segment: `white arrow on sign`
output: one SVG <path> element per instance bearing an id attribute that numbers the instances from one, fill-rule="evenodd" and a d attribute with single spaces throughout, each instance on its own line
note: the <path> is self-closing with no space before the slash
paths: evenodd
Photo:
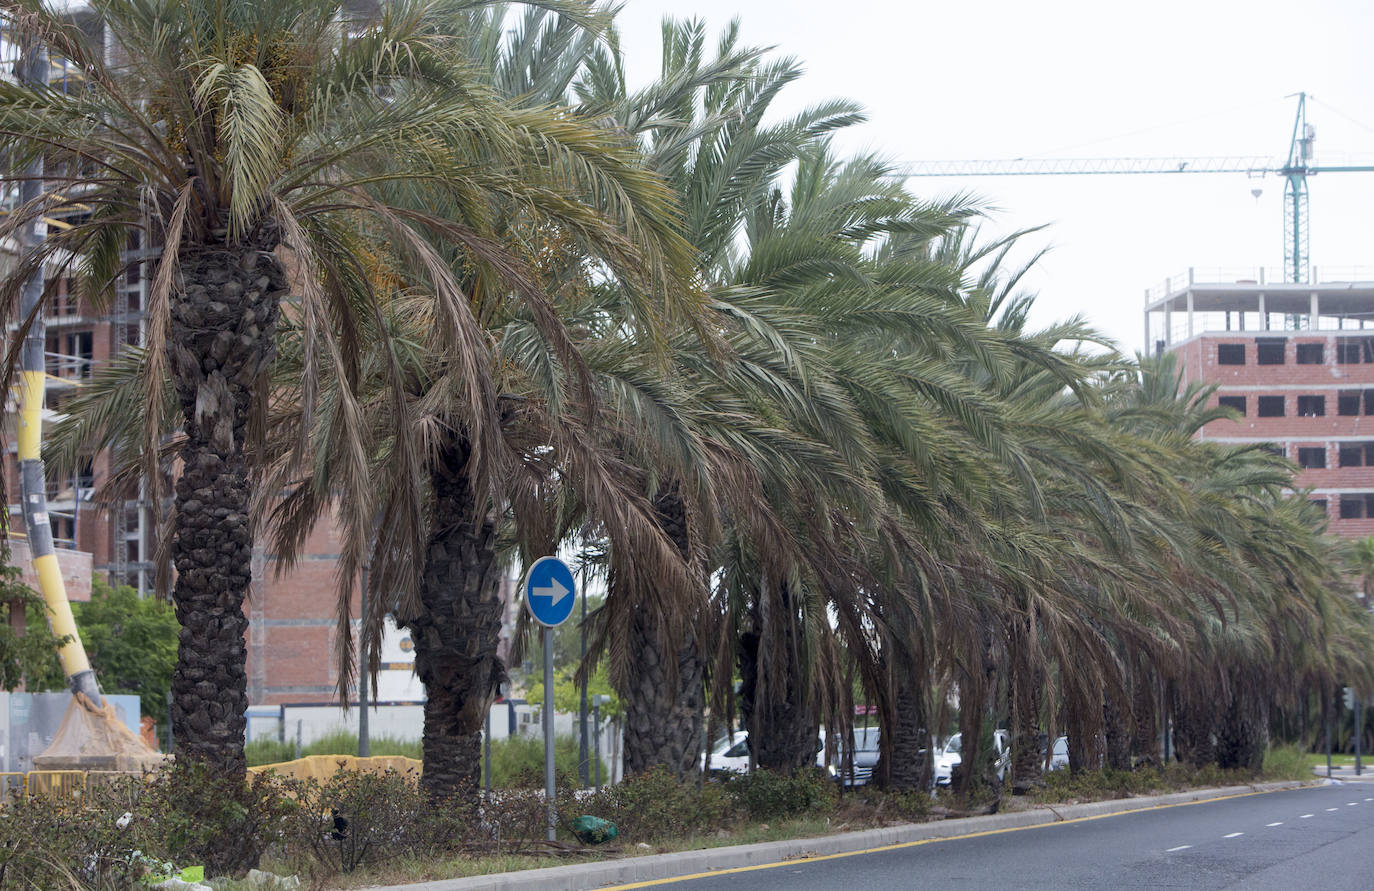
<path id="1" fill-rule="evenodd" d="M 557 578 L 551 578 L 549 587 L 532 587 L 531 592 L 532 597 L 550 598 L 551 606 L 555 607 L 571 594 L 571 590 L 561 584 Z"/>

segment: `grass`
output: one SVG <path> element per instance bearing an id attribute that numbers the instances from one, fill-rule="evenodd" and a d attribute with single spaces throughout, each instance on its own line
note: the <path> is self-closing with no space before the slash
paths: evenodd
<path id="1" fill-rule="evenodd" d="M 1331 762 L 1333 767 L 1342 766 L 1340 767 L 1354 768 L 1354 755 L 1332 753 Z M 1304 757 L 1309 768 L 1324 768 L 1326 764 L 1326 755 L 1322 753 L 1305 753 Z M 1367 755 L 1362 757 L 1362 763 L 1367 768 L 1374 767 L 1374 759 Z"/>
<path id="2" fill-rule="evenodd" d="M 244 747 L 249 767 L 277 763 L 296 759 L 295 741 L 280 742 L 276 740 L 267 739 L 250 742 Z M 302 749 L 301 756 L 320 755 L 356 755 L 358 751 L 358 734 L 342 729 L 338 729 L 316 739 Z M 370 736 L 369 742 L 371 754 L 375 756 L 399 755 L 419 759 L 421 755 L 419 741 L 409 741 L 386 736 Z"/>

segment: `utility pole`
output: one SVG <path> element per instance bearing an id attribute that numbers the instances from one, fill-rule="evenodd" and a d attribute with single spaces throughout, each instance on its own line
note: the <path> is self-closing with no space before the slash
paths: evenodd
<path id="1" fill-rule="evenodd" d="M 586 588 L 584 584 L 581 594 L 580 653 L 579 670 L 582 674 L 580 697 L 579 724 L 579 778 L 584 789 L 589 784 L 588 741 L 588 679 L 585 672 L 586 650 Z"/>
<path id="2" fill-rule="evenodd" d="M 1353 711 L 1354 721 L 1354 751 L 1355 773 L 1359 777 L 1362 773 L 1361 755 L 1363 728 L 1363 707 L 1364 703 L 1363 696 L 1360 692 L 1356 691 L 1354 699 L 1354 707 Z"/>
<path id="3" fill-rule="evenodd" d="M 359 716 L 358 757 L 370 757 L 370 734 L 368 709 L 369 689 L 369 662 L 366 641 L 366 634 L 369 572 L 368 565 L 364 564 L 361 574 L 360 631 L 358 696 L 359 700 Z"/>

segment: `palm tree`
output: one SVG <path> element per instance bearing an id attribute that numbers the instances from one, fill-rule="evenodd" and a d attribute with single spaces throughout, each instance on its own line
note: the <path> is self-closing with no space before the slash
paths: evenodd
<path id="1" fill-rule="evenodd" d="M 153 505 L 160 504 L 157 438 L 165 428 L 180 430 L 169 552 L 177 574 L 172 594 L 182 628 L 171 718 L 180 755 L 242 775 L 245 695 L 243 598 L 250 576 L 252 461 L 267 428 L 267 384 L 285 301 L 299 329 L 300 371 L 296 393 L 304 430 L 316 428 L 321 368 L 331 368 L 327 431 L 334 459 L 324 486 L 346 486 L 361 495 L 346 502 L 340 577 L 346 589 L 366 556 L 374 514 L 359 386 L 362 320 L 374 315 L 375 270 L 359 258 L 370 252 L 389 255 L 391 268 L 407 267 L 407 284 L 431 295 L 427 346 L 447 358 L 465 422 L 499 415 L 485 334 L 444 254 L 463 252 L 475 277 L 522 282 L 490 227 L 502 207 L 562 219 L 571 238 L 608 230 L 607 219 L 569 201 L 568 190 L 592 191 L 619 211 L 618 258 L 661 276 L 663 258 L 634 249 L 641 227 L 671 239 L 665 214 L 635 217 L 631 205 L 665 208 L 664 195 L 606 136 L 549 111 L 511 110 L 467 73 L 465 46 L 452 35 L 450 3 L 410 0 L 359 13 L 356 4 L 311 0 L 240 3 L 115 0 L 100 5 L 100 24 L 115 37 L 119 51 L 33 0 L 0 5 L 8 32 L 39 43 L 83 72 L 85 90 L 65 95 L 8 83 L 0 85 L 0 149 L 19 164 L 42 153 L 51 190 L 10 215 L 6 228 L 64 211 L 71 222 L 5 278 L 0 296 L 11 315 L 18 285 L 43 263 L 53 272 L 79 271 L 97 297 L 123 269 L 132 236 L 157 249 L 143 358 L 143 471 Z M 440 450 L 450 467 L 497 451 L 490 427 L 475 424 Z M 380 364 L 394 401 L 406 399 L 406 378 L 396 363 Z M 163 377 L 172 381 L 180 423 L 164 419 Z M 444 216 L 413 200 L 417 193 L 441 196 Z M 285 462 L 299 470 L 308 451 L 296 447 Z M 552 4 L 575 16 L 586 16 L 586 4 Z M 531 286 L 523 294 L 537 304 L 542 294 Z"/>

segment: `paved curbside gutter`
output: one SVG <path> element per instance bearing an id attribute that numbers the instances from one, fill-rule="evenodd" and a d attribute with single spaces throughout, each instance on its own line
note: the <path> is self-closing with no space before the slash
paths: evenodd
<path id="1" fill-rule="evenodd" d="M 1172 794 L 1057 806 L 1039 806 L 1028 810 L 891 827 L 809 838 L 705 849 L 444 880 L 372 888 L 367 891 L 475 891 L 480 888 L 507 891 L 584 891 L 609 885 L 659 880 L 709 871 L 752 866 L 806 857 L 848 853 L 891 845 L 1034 826 L 1228 797 L 1251 792 L 1273 792 L 1321 784 L 1313 781 L 1291 781 L 1193 790 Z"/>

